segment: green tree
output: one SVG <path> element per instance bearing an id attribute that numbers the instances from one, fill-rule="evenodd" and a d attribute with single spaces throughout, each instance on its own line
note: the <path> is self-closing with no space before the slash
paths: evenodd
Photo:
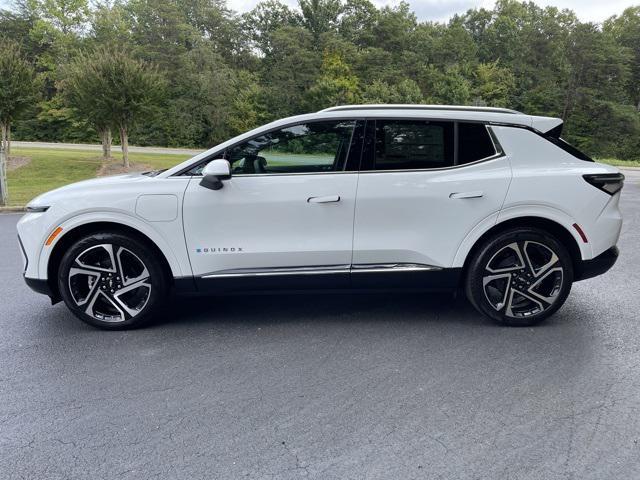
<path id="1" fill-rule="evenodd" d="M 11 132 L 12 122 L 17 118 L 37 99 L 38 89 L 34 68 L 23 56 L 20 47 L 14 42 L 6 40 L 0 40 L 0 129 L 1 145 L 8 156 L 11 150 Z"/>
<path id="2" fill-rule="evenodd" d="M 38 91 L 33 67 L 23 58 L 18 44 L 5 40 L 0 39 L 0 205 L 6 204 L 7 197 L 6 178 L 6 160 L 11 152 L 11 124 L 34 100 Z"/>
<path id="3" fill-rule="evenodd" d="M 474 103 L 498 107 L 506 107 L 512 104 L 511 97 L 515 87 L 515 76 L 507 69 L 499 66 L 498 61 L 489 63 L 482 63 L 477 66 L 474 78 L 474 86 L 472 92 L 474 99 Z"/>
<path id="4" fill-rule="evenodd" d="M 105 111 L 104 98 L 104 89 L 108 83 L 104 77 L 104 72 L 100 69 L 95 57 L 88 55 L 81 55 L 72 63 L 67 66 L 65 70 L 64 80 L 61 84 L 63 95 L 67 105 L 74 110 L 79 117 L 83 118 L 95 128 L 100 138 L 102 146 L 103 158 L 107 159 L 111 158 L 111 149 L 112 137 L 111 128 L 112 124 L 110 115 Z"/>
<path id="5" fill-rule="evenodd" d="M 34 19 L 32 27 L 29 33 L 30 37 L 43 47 L 48 46 L 48 48 L 42 48 L 42 53 L 38 59 L 41 69 L 53 72 L 51 76 L 55 81 L 55 73 L 59 65 L 67 62 L 81 46 L 81 36 L 85 33 L 88 26 L 89 12 L 88 0 L 25 0 L 21 5 L 23 14 Z"/>
<path id="6" fill-rule="evenodd" d="M 346 40 L 360 47 L 364 47 L 374 45 L 376 40 L 374 30 L 379 18 L 379 13 L 375 5 L 368 0 L 347 0 L 342 9 L 342 13 L 339 20 L 338 30 L 341 36 Z"/>
<path id="7" fill-rule="evenodd" d="M 464 74 L 459 67 L 450 67 L 442 71 L 433 66 L 429 66 L 425 71 L 423 78 L 424 86 L 421 85 L 423 91 L 429 92 L 429 102 L 436 104 L 466 105 L 469 104 L 471 95 L 471 82 Z"/>
<path id="8" fill-rule="evenodd" d="M 96 2 L 94 7 L 90 15 L 90 22 L 88 43 L 97 48 L 98 46 L 116 48 L 131 44 L 131 32 L 130 25 L 125 6 L 120 2 L 113 3 L 108 0 Z"/>
<path id="9" fill-rule="evenodd" d="M 605 23 L 604 28 L 606 33 L 612 35 L 620 49 L 628 49 L 630 56 L 630 74 L 626 87 L 632 102 L 636 107 L 636 111 L 640 111 L 640 6 L 626 8 L 620 16 L 614 16 Z"/>
<path id="10" fill-rule="evenodd" d="M 292 10 L 286 5 L 276 0 L 267 0 L 260 3 L 253 9 L 242 16 L 243 28 L 248 34 L 252 43 L 264 54 L 270 54 L 272 51 L 273 34 L 279 29 L 286 26 L 290 26 L 294 27 L 300 25 L 301 20 L 298 14 Z"/>
<path id="11" fill-rule="evenodd" d="M 88 120 L 104 132 L 106 128 L 112 126 L 118 129 L 123 153 L 123 166 L 129 168 L 128 147 L 128 137 L 131 127 L 143 117 L 150 114 L 161 100 L 165 85 L 163 78 L 158 74 L 156 68 L 142 61 L 136 60 L 121 50 L 99 49 L 97 51 L 81 55 L 68 70 L 72 83 L 66 84 L 70 102 L 77 107 L 81 107 Z M 73 93 L 77 89 L 79 93 Z"/>
<path id="12" fill-rule="evenodd" d="M 424 102 L 424 98 L 420 89 L 416 82 L 410 79 L 406 79 L 393 86 L 383 81 L 377 80 L 364 87 L 362 94 L 362 102 L 366 104 L 419 104 Z"/>
<path id="13" fill-rule="evenodd" d="M 640 110 L 640 7 L 631 7 L 598 26 L 580 22 L 573 12 L 517 0 L 497 0 L 492 8 L 472 9 L 445 22 L 419 21 L 406 1 L 380 8 L 371 0 L 299 0 L 300 9 L 292 9 L 281 0 L 265 0 L 243 16 L 230 11 L 224 0 L 17 0 L 15 10 L 0 10 L 0 36 L 18 43 L 42 80 L 42 100 L 29 107 L 13 125 L 14 137 L 47 140 L 88 140 L 101 128 L 79 105 L 69 108 L 69 99 L 57 90 L 68 80 L 61 66 L 73 62 L 78 54 L 89 55 L 98 48 L 128 51 L 132 57 L 154 64 L 167 80 L 162 116 L 145 116 L 144 124 L 134 124 L 128 133 L 133 141 L 142 144 L 208 146 L 259 123 L 332 104 L 350 102 L 421 102 L 492 105 L 516 108 L 529 114 L 561 116 L 566 120 L 565 137 L 594 155 L 608 150 L 628 159 L 634 155 Z M 602 128 L 603 120 L 616 127 L 615 131 Z"/>
<path id="14" fill-rule="evenodd" d="M 339 17 L 342 12 L 342 4 L 340 0 L 299 0 L 299 4 L 302 14 L 302 23 L 312 34 L 317 42 L 322 34 L 331 31 L 337 30 Z"/>
<path id="15" fill-rule="evenodd" d="M 264 87 L 265 104 L 273 119 L 290 115 L 294 112 L 303 112 L 307 108 L 306 97 L 308 91 L 319 76 L 322 59 L 317 55 L 312 34 L 304 28 L 298 27 L 284 27 L 273 33 L 271 52 L 266 56 L 261 63 L 260 81 Z"/>
<path id="16" fill-rule="evenodd" d="M 343 104 L 353 104 L 358 102 L 359 98 L 359 91 L 358 78 L 352 74 L 351 69 L 339 52 L 333 51 L 326 51 L 324 57 L 320 75 L 308 93 L 310 107 L 315 110 Z"/>

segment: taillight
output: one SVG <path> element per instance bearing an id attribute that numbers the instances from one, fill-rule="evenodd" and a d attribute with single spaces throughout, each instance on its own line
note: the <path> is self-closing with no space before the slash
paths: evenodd
<path id="1" fill-rule="evenodd" d="M 614 173 L 608 174 L 586 174 L 582 176 L 587 182 L 599 189 L 611 195 L 613 195 L 622 189 L 624 181 L 624 175 L 620 173 Z"/>

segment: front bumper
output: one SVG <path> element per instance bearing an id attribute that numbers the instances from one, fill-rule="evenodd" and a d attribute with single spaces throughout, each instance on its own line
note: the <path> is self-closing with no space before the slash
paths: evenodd
<path id="1" fill-rule="evenodd" d="M 44 279 L 36 279 L 32 278 L 24 277 L 26 284 L 34 291 L 38 293 L 47 295 L 51 297 L 53 296 L 53 293 L 48 282 L 48 280 Z"/>
<path id="2" fill-rule="evenodd" d="M 59 296 L 53 292 L 49 283 L 47 279 L 38 279 L 30 278 L 25 276 L 24 279 L 27 286 L 37 293 L 47 295 L 50 299 L 53 306 L 60 301 Z"/>
<path id="3" fill-rule="evenodd" d="M 617 246 L 613 246 L 596 257 L 590 260 L 583 260 L 577 268 L 574 277 L 574 281 L 577 281 L 595 277 L 605 273 L 614 265 L 617 260 L 619 254 L 619 250 Z"/>

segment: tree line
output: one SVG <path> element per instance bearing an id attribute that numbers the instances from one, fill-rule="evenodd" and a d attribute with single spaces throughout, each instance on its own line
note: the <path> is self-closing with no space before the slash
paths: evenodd
<path id="1" fill-rule="evenodd" d="M 248 13 L 236 14 L 221 0 L 20 0 L 10 10 L 0 10 L 0 126 L 4 145 L 11 139 L 76 142 L 102 141 L 106 158 L 110 156 L 111 138 L 143 145 L 208 147 L 270 120 L 347 103 L 429 103 L 508 107 L 531 114 L 557 116 L 565 120 L 564 138 L 589 154 L 626 159 L 640 159 L 640 7 L 631 7 L 599 24 L 580 22 L 573 11 L 510 0 L 498 0 L 493 9 L 472 9 L 445 22 L 419 21 L 406 3 L 378 8 L 368 0 L 301 0 L 295 10 L 276 0 L 264 0 Z"/>

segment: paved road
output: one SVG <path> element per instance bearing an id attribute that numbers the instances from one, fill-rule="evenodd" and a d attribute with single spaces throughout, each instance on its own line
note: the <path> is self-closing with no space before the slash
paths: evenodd
<path id="1" fill-rule="evenodd" d="M 100 332 L 75 321 L 62 305 L 49 306 L 46 298 L 30 293 L 22 282 L 14 230 L 15 214 L 0 217 L 0 477 L 12 479 L 322 479 L 633 479 L 640 473 L 640 182 L 625 187 L 622 201 L 626 220 L 621 241 L 622 259 L 606 276 L 576 284 L 567 304 L 544 327 L 520 329 L 499 328 L 478 317 L 465 302 L 427 295 L 295 296 L 186 300 L 155 327 L 133 332 Z"/>
<path id="2" fill-rule="evenodd" d="M 11 145 L 15 148 L 36 148 L 51 149 L 80 150 L 101 151 L 103 147 L 99 144 L 84 144 L 64 143 L 42 142 L 33 142 L 13 141 Z M 134 152 L 154 154 L 168 154 L 195 155 L 205 150 L 201 149 L 172 148 L 156 147 L 149 147 L 129 146 L 129 152 Z M 120 153 L 122 148 L 118 145 L 112 145 L 112 153 Z"/>

